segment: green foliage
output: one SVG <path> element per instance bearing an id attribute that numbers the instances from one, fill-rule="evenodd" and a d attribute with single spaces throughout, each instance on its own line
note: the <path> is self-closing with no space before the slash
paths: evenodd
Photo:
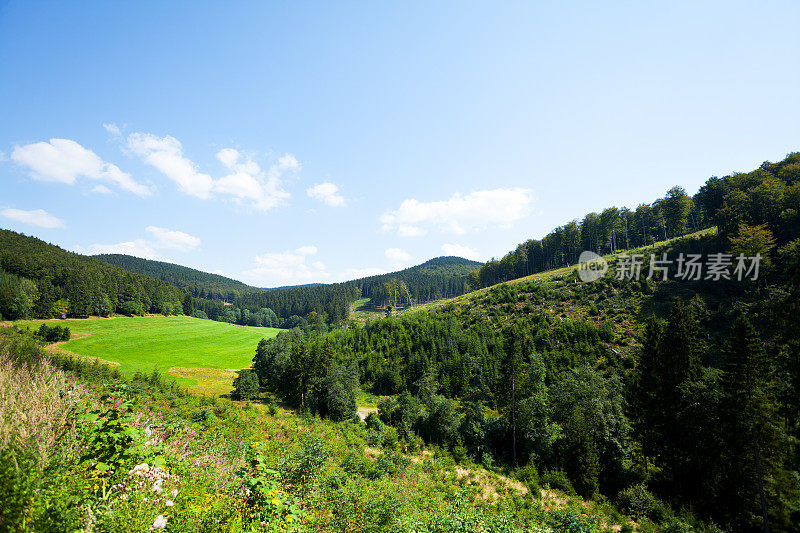
<path id="1" fill-rule="evenodd" d="M 289 485 L 311 485 L 316 481 L 322 467 L 328 459 L 330 451 L 325 442 L 320 437 L 314 436 L 304 438 L 301 443 L 299 448 L 287 458 L 280 466 L 280 471 L 282 479 Z"/>
<path id="2" fill-rule="evenodd" d="M 257 398 L 259 394 L 259 381 L 257 375 L 253 371 L 246 369 L 239 371 L 238 375 L 233 382 L 234 390 L 233 395 L 236 399 L 245 400 L 251 400 Z"/>
<path id="3" fill-rule="evenodd" d="M 47 324 L 43 323 L 36 332 L 35 335 L 48 343 L 69 341 L 71 337 L 71 332 L 69 326 L 60 326 L 58 325 L 50 327 Z"/>
<path id="4" fill-rule="evenodd" d="M 66 314 L 73 316 L 108 315 L 115 311 L 131 315 L 139 315 L 146 312 L 172 314 L 181 304 L 183 293 L 179 288 L 162 280 L 129 272 L 96 259 L 69 252 L 40 240 L 7 230 L 0 230 L 0 314 L 11 319 L 30 318 L 34 315 L 40 318 L 49 318 Z"/>
<path id="5" fill-rule="evenodd" d="M 596 533 L 598 529 L 595 521 L 592 519 L 579 514 L 573 511 L 558 511 L 551 516 L 551 524 L 555 533 Z"/>
<path id="6" fill-rule="evenodd" d="M 133 417 L 131 413 L 132 404 L 125 402 L 114 406 L 102 413 L 94 411 L 83 414 L 80 420 L 91 427 L 89 434 L 86 440 L 87 448 L 82 460 L 93 462 L 96 470 L 104 473 L 117 470 L 124 466 L 130 466 L 143 456 L 145 452 L 140 431 L 131 424 Z M 158 456 L 155 462 L 156 466 L 161 466 L 165 463 L 163 456 Z"/>
<path id="7" fill-rule="evenodd" d="M 644 483 L 640 483 L 629 486 L 618 493 L 617 498 L 620 509 L 628 515 L 636 520 L 640 520 L 647 518 L 657 523 L 662 521 L 666 516 L 666 510 L 664 504 L 654 495 L 649 491 Z"/>

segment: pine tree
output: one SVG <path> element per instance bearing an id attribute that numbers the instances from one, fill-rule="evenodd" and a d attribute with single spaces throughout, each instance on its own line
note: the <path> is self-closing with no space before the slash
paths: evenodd
<path id="1" fill-rule="evenodd" d="M 689 458 L 687 450 L 691 448 L 690 431 L 684 426 L 680 415 L 684 401 L 682 384 L 699 379 L 700 365 L 697 355 L 699 350 L 697 321 L 690 307 L 677 298 L 673 303 L 669 320 L 664 328 L 654 322 L 648 326 L 648 332 L 640 358 L 638 367 L 633 401 L 634 425 L 645 455 L 658 461 L 664 468 L 663 476 L 671 485 L 674 492 L 679 495 L 684 487 L 691 484 L 692 473 L 687 462 Z"/>
<path id="2" fill-rule="evenodd" d="M 759 523 L 768 532 L 768 519 L 775 502 L 768 501 L 766 497 L 785 498 L 786 487 L 779 482 L 787 476 L 782 471 L 784 456 L 788 447 L 772 384 L 773 365 L 757 333 L 745 317 L 741 315 L 734 325 L 727 351 L 727 359 L 722 384 L 724 399 L 721 413 L 724 453 L 722 460 L 723 478 L 719 507 L 724 510 L 733 530 L 756 528 Z M 779 522 L 786 518 L 777 516 Z"/>

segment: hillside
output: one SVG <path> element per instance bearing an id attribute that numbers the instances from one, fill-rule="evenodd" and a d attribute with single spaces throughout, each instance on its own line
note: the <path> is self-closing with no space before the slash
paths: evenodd
<path id="1" fill-rule="evenodd" d="M 611 223 L 604 232 L 595 232 L 591 222 L 574 225 L 578 239 L 588 238 L 591 249 L 604 254 L 610 268 L 598 280 L 582 282 L 571 249 L 551 236 L 544 245 L 553 261 L 525 263 L 542 244 L 523 246 L 499 262 L 490 262 L 470 279 L 482 289 L 442 302 L 324 334 L 291 337 L 283 334 L 260 344 L 253 364 L 264 388 L 297 408 L 332 417 L 340 416 L 330 394 L 348 380 L 377 396 L 381 421 L 397 429 L 401 442 L 423 441 L 512 471 L 523 466 L 541 482 L 573 490 L 587 498 L 609 497 L 647 522 L 665 525 L 671 513 L 683 509 L 686 523 L 722 524 L 729 531 L 757 531 L 765 513 L 774 531 L 793 531 L 800 520 L 800 463 L 796 444 L 800 435 L 800 326 L 797 313 L 800 293 L 800 153 L 778 163 L 766 163 L 754 171 L 710 179 L 693 198 L 677 187 L 652 206 L 661 225 L 640 240 Z"/>
<path id="2" fill-rule="evenodd" d="M 122 254 L 101 254 L 92 256 L 102 261 L 129 271 L 145 275 L 168 282 L 192 293 L 194 297 L 232 301 L 240 294 L 247 292 L 261 290 L 244 283 L 221 275 L 205 272 L 191 268 L 167 262 L 150 260 Z"/>
<path id="3" fill-rule="evenodd" d="M 370 298 L 373 305 L 383 305 L 386 298 L 387 284 L 396 280 L 405 284 L 408 293 L 403 290 L 402 298 L 407 301 L 406 293 L 417 303 L 463 294 L 467 275 L 482 263 L 456 257 L 438 257 L 421 264 L 395 272 L 335 284 L 311 284 L 263 289 L 253 287 L 229 278 L 166 262 L 148 260 L 126 255 L 111 254 L 94 256 L 98 259 L 127 270 L 166 281 L 192 293 L 196 299 L 193 305 L 211 319 L 246 325 L 275 325 L 296 324 L 313 313 L 325 317 L 330 324 L 339 324 L 348 317 L 351 304 L 360 298 Z M 248 317 L 265 309 L 272 310 L 283 323 L 253 323 Z"/>
<path id="4" fill-rule="evenodd" d="M 413 301 L 417 303 L 460 295 L 464 293 L 466 289 L 465 285 L 468 274 L 483 264 L 481 263 L 455 256 L 444 256 L 431 259 L 421 264 L 391 273 L 363 278 L 354 281 L 361 289 L 362 297 L 371 299 L 373 305 L 384 305 L 387 300 L 393 300 L 395 294 L 387 294 L 387 289 L 392 290 L 391 283 L 396 280 L 405 284 Z M 398 286 L 400 300 L 406 300 L 407 296 L 403 288 Z"/>
<path id="5" fill-rule="evenodd" d="M 172 284 L 146 275 L 131 272 L 106 263 L 98 259 L 71 252 L 33 237 L 0 228 L 0 315 L 7 319 L 34 317 L 47 318 L 64 314 L 71 316 L 108 315 L 116 312 L 130 315 L 148 313 L 171 314 L 183 314 L 184 291 Z"/>
<path id="6" fill-rule="evenodd" d="M 800 233 L 800 152 L 793 152 L 777 163 L 765 162 L 757 169 L 744 173 L 736 173 L 722 177 L 711 177 L 692 197 L 680 186 L 672 187 L 665 196 L 650 204 L 640 204 L 636 209 L 609 207 L 599 213 L 593 212 L 556 228 L 540 240 L 532 239 L 520 244 L 501 259 L 490 261 L 469 277 L 469 283 L 472 288 L 482 287 L 577 263 L 580 252 L 588 250 L 601 254 L 614 253 L 622 249 L 646 246 L 714 226 L 718 226 L 720 239 L 723 243 L 738 232 L 741 223 L 751 227 L 766 223 L 779 244 L 788 242 Z"/>
<path id="7" fill-rule="evenodd" d="M 528 471 L 511 478 L 498 470 L 470 463 L 440 447 L 411 449 L 397 438 L 397 431 L 374 418 L 365 424 L 352 420 L 337 422 L 294 414 L 263 397 L 247 403 L 190 395 L 154 372 L 126 378 L 107 367 L 59 356 L 50 359 L 25 333 L 0 328 L 0 389 L 13 386 L 18 394 L 0 396 L 0 413 L 25 409 L 26 417 L 4 417 L 4 431 L 0 433 L 0 497 L 4 503 L 0 528 L 12 531 L 193 531 L 372 532 L 469 533 L 562 533 L 598 531 L 598 527 L 630 530 L 635 522 L 607 502 L 587 501 L 554 487 L 540 488 Z"/>

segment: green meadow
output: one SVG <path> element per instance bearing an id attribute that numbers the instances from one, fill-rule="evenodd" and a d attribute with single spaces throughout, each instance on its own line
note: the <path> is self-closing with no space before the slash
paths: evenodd
<path id="1" fill-rule="evenodd" d="M 154 369 L 173 375 L 180 384 L 198 392 L 221 394 L 229 392 L 235 370 L 250 367 L 259 339 L 275 337 L 280 330 L 276 328 L 246 327 L 183 316 L 148 316 L 144 317 L 120 317 L 16 322 L 21 327 L 29 326 L 34 329 L 44 322 L 53 325 L 67 325 L 72 333 L 72 339 L 57 347 L 79 355 L 117 363 L 122 374 L 130 375 L 138 371 L 148 372 Z"/>

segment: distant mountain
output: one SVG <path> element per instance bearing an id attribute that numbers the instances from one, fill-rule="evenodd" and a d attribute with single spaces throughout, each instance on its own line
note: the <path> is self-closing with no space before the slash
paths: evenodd
<path id="1" fill-rule="evenodd" d="M 278 290 L 291 289 L 307 287 L 314 287 L 324 285 L 323 283 L 310 283 L 306 284 L 292 285 L 288 285 L 273 287 L 264 287 L 263 290 Z"/>
<path id="2" fill-rule="evenodd" d="M 169 282 L 192 293 L 195 297 L 222 300 L 230 302 L 242 294 L 261 291 L 262 289 L 250 286 L 240 281 L 216 274 L 206 272 L 167 262 L 144 259 L 124 254 L 100 254 L 93 257 L 111 265 L 117 266 L 126 270 L 146 275 Z"/>
<path id="3" fill-rule="evenodd" d="M 457 296 L 465 292 L 465 282 L 468 274 L 480 267 L 481 263 L 458 257 L 448 256 L 434 258 L 421 264 L 398 271 L 334 284 L 315 283 L 266 289 L 254 287 L 230 278 L 166 262 L 149 260 L 121 254 L 101 254 L 93 257 L 106 263 L 167 282 L 190 292 L 196 297 L 206 301 L 196 303 L 213 319 L 226 311 L 218 304 L 212 305 L 214 301 L 232 302 L 234 308 L 249 309 L 252 313 L 264 308 L 272 309 L 279 317 L 286 319 L 292 316 L 306 316 L 312 312 L 327 315 L 330 321 L 337 322 L 346 318 L 350 304 L 357 299 L 363 297 L 372 298 L 374 305 L 383 305 L 387 295 L 387 284 L 395 280 L 404 283 L 414 301 L 424 302 L 441 298 Z"/>
<path id="4" fill-rule="evenodd" d="M 374 305 L 384 305 L 386 298 L 393 299 L 393 294 L 387 296 L 387 289 L 393 290 L 386 284 L 396 280 L 405 284 L 412 298 L 417 302 L 424 302 L 464 294 L 467 277 L 471 272 L 481 267 L 482 263 L 455 256 L 444 256 L 431 259 L 421 264 L 395 272 L 362 278 L 354 281 L 361 289 L 362 297 L 371 298 Z M 401 292 L 406 292 L 400 287 Z"/>

